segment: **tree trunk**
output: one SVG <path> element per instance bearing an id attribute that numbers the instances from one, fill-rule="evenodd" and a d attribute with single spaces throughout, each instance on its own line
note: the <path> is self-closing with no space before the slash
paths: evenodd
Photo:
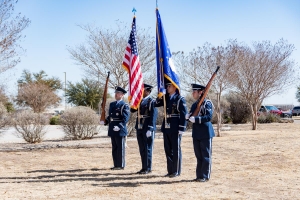
<path id="1" fill-rule="evenodd" d="M 256 130 L 257 128 L 257 104 L 251 104 L 252 119 L 252 130 Z"/>

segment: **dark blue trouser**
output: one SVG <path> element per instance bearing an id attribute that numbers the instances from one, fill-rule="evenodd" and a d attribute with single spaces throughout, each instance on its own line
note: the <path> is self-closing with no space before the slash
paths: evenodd
<path id="1" fill-rule="evenodd" d="M 212 152 L 212 138 L 206 139 L 197 139 L 193 138 L 193 140 L 194 152 L 197 159 L 196 174 L 196 178 L 205 178 L 209 179 L 210 178 L 211 170 L 211 166 L 212 160 L 211 156 Z"/>
<path id="2" fill-rule="evenodd" d="M 181 171 L 181 162 L 182 158 L 181 149 L 181 139 L 182 135 L 180 135 L 177 133 L 163 133 L 164 139 L 164 146 L 167 162 L 167 168 L 168 174 L 177 173 L 180 175 Z"/>
<path id="3" fill-rule="evenodd" d="M 137 132 L 137 139 L 139 147 L 140 156 L 141 156 L 142 165 L 142 169 L 151 171 L 152 169 L 152 157 L 153 145 L 155 133 L 153 130 L 151 137 L 148 137 L 147 139 L 146 133 L 139 130 Z"/>
<path id="4" fill-rule="evenodd" d="M 111 136 L 112 151 L 112 155 L 113 159 L 114 167 L 125 167 L 125 136 Z"/>

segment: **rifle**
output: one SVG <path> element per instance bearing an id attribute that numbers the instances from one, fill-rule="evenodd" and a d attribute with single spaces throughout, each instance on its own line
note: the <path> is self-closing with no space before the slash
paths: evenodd
<path id="1" fill-rule="evenodd" d="M 101 111 L 100 124 L 104 124 L 106 119 L 105 116 L 105 108 L 107 96 L 108 85 L 109 75 L 110 77 L 110 73 L 109 71 L 106 79 L 106 81 L 105 86 L 102 99 L 101 108 L 102 110 Z"/>
<path id="2" fill-rule="evenodd" d="M 198 103 L 196 108 L 192 115 L 193 116 L 198 116 L 198 113 L 199 115 L 201 105 L 203 102 L 208 93 L 211 86 L 213 80 L 217 74 L 218 71 L 220 67 L 218 65 L 216 70 L 213 74 L 206 86 L 203 93 L 198 100 Z"/>

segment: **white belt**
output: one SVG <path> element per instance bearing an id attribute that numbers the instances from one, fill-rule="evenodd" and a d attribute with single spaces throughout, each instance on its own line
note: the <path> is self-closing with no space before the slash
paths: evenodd
<path id="1" fill-rule="evenodd" d="M 168 113 L 167 118 L 178 117 L 179 117 L 179 114 L 169 114 Z"/>
<path id="2" fill-rule="evenodd" d="M 140 115 L 140 118 L 147 118 L 151 116 L 145 115 Z"/>
<path id="3" fill-rule="evenodd" d="M 119 119 L 116 119 L 110 118 L 110 121 L 123 121 Z"/>

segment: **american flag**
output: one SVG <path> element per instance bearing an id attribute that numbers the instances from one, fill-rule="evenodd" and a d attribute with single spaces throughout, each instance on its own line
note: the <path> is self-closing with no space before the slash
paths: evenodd
<path id="1" fill-rule="evenodd" d="M 133 19 L 132 28 L 128 42 L 125 52 L 125 54 L 122 65 L 129 74 L 129 99 L 131 107 L 132 108 L 137 109 L 143 97 L 143 81 L 141 68 L 139 59 L 137 43 L 136 38 L 136 18 L 134 17 Z"/>

